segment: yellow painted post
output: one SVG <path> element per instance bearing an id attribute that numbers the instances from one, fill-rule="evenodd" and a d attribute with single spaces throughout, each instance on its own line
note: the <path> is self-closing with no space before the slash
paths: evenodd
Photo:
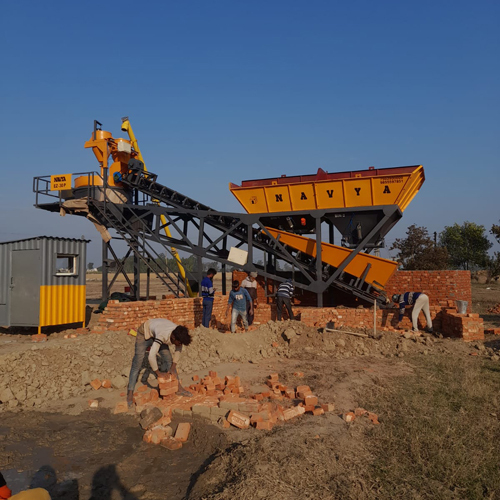
<path id="1" fill-rule="evenodd" d="M 134 149 L 138 155 L 138 159 L 143 162 L 144 166 L 144 170 L 147 172 L 146 164 L 145 163 L 137 141 L 134 134 L 130 123 L 127 117 L 122 120 L 121 130 L 128 133 L 131 143 Z M 195 297 L 198 295 L 192 291 L 188 281 L 186 277 L 186 274 L 181 262 L 181 259 L 177 251 L 173 246 L 171 249 L 172 253 L 177 263 L 178 268 L 181 276 L 184 281 L 189 297 Z M 167 221 L 164 215 L 160 216 L 161 221 L 164 226 L 164 231 L 167 237 L 171 237 L 171 233 L 167 225 Z M 152 200 L 154 202 L 156 201 Z"/>

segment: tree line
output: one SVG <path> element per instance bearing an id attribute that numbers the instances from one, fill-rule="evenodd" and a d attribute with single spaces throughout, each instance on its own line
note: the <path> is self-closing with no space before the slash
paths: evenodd
<path id="1" fill-rule="evenodd" d="M 500 274 L 500 252 L 494 252 L 492 257 L 488 252 L 494 244 L 489 240 L 486 227 L 472 222 L 465 222 L 461 225 L 456 223 L 451 226 L 445 226 L 444 230 L 433 238 L 429 235 L 427 228 L 415 225 L 409 226 L 405 238 L 397 238 L 389 250 L 397 250 L 396 259 L 404 270 L 436 270 L 451 269 L 474 270 L 485 269 L 487 273 L 488 280 Z M 500 244 L 500 225 L 493 225 L 489 232 Z"/>

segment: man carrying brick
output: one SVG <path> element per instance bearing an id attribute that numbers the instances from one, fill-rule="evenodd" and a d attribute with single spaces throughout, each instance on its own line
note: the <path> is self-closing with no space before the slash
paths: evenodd
<path id="1" fill-rule="evenodd" d="M 182 351 L 182 346 L 186 346 L 190 344 L 192 339 L 188 329 L 184 326 L 180 326 L 167 319 L 159 318 L 148 320 L 139 327 L 137 331 L 134 356 L 129 377 L 127 400 L 129 407 L 133 405 L 133 394 L 140 370 L 142 366 L 147 349 L 150 348 L 148 359 L 151 369 L 160 379 L 163 373 L 159 369 L 157 361 L 157 354 L 161 359 L 163 372 L 167 372 L 178 378 L 176 367 Z M 179 389 L 178 394 L 188 396 L 192 395 L 179 384 Z"/>
<path id="2" fill-rule="evenodd" d="M 288 312 L 289 319 L 292 320 L 294 319 L 291 303 L 294 291 L 294 286 L 292 281 L 289 277 L 286 281 L 279 285 L 276 296 L 277 314 L 277 320 L 281 321 L 282 317 L 282 313 L 283 305 L 285 305 Z"/>
<path id="3" fill-rule="evenodd" d="M 245 331 L 248 331 L 247 306 L 249 303 L 249 310 L 251 315 L 253 315 L 253 307 L 252 300 L 246 289 L 240 287 L 239 281 L 235 280 L 232 284 L 232 289 L 229 295 L 228 304 L 226 311 L 226 316 L 228 315 L 230 306 L 232 305 L 231 326 L 231 332 L 236 333 L 236 323 L 239 315 L 241 316 Z"/>
<path id="4" fill-rule="evenodd" d="M 407 292 L 403 294 L 394 294 L 392 298 L 393 302 L 399 305 L 399 315 L 398 324 L 403 319 L 406 306 L 413 306 L 412 315 L 413 332 L 418 334 L 418 317 L 421 310 L 423 310 L 427 324 L 426 331 L 429 333 L 433 333 L 432 321 L 431 319 L 429 305 L 429 298 L 426 294 L 419 292 Z"/>
<path id="5" fill-rule="evenodd" d="M 210 268 L 207 272 L 207 276 L 202 279 L 201 285 L 203 301 L 203 308 L 202 325 L 207 328 L 209 328 L 212 313 L 215 289 L 213 286 L 213 278 L 217 272 L 214 268 Z"/>

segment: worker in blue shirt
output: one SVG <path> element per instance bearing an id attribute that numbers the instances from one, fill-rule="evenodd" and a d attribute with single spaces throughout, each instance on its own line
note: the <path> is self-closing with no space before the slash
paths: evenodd
<path id="1" fill-rule="evenodd" d="M 277 314 L 277 320 L 281 322 L 282 316 L 282 312 L 283 306 L 284 304 L 288 312 L 289 319 L 292 320 L 294 319 L 291 303 L 294 291 L 294 286 L 292 281 L 293 280 L 289 278 L 284 282 L 279 285 L 276 296 Z"/>
<path id="2" fill-rule="evenodd" d="M 212 314 L 214 296 L 215 292 L 215 288 L 213 286 L 213 278 L 217 272 L 214 268 L 208 269 L 206 277 L 202 279 L 201 286 L 203 301 L 203 309 L 202 326 L 209 328 Z"/>
<path id="3" fill-rule="evenodd" d="M 248 331 L 247 307 L 249 307 L 250 314 L 253 314 L 253 303 L 249 293 L 245 288 L 241 288 L 239 281 L 235 280 L 232 284 L 232 289 L 229 295 L 228 304 L 226 311 L 226 316 L 228 315 L 230 306 L 232 305 L 231 326 L 231 332 L 235 333 L 238 316 L 241 316 L 245 331 Z"/>
<path id="4" fill-rule="evenodd" d="M 418 315 L 422 309 L 426 318 L 427 326 L 426 331 L 429 333 L 433 333 L 433 329 L 429 306 L 429 298 L 426 294 L 419 292 L 407 292 L 402 294 L 394 294 L 392 298 L 393 302 L 399 305 L 399 317 L 398 324 L 403 319 L 406 306 L 413 306 L 412 315 L 413 332 L 418 333 Z"/>

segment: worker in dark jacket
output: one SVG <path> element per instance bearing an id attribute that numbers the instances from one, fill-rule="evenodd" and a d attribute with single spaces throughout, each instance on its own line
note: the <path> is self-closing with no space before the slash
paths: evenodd
<path id="1" fill-rule="evenodd" d="M 213 305 L 215 290 L 213 286 L 213 278 L 217 272 L 214 268 L 210 268 L 207 272 L 206 277 L 202 279 L 201 285 L 203 301 L 203 307 L 202 326 L 209 328 L 212 314 Z"/>
<path id="2" fill-rule="evenodd" d="M 429 298 L 426 294 L 419 292 L 407 292 L 402 294 L 394 294 L 392 298 L 393 302 L 399 305 L 399 315 L 398 324 L 403 319 L 406 306 L 413 306 L 412 315 L 413 332 L 418 332 L 418 315 L 422 309 L 426 318 L 427 326 L 426 331 L 433 334 L 433 329 L 429 306 Z"/>
<path id="3" fill-rule="evenodd" d="M 294 291 L 294 287 L 292 279 L 288 279 L 281 284 L 278 288 L 276 296 L 277 312 L 277 320 L 281 321 L 282 317 L 282 313 L 283 305 L 285 305 L 288 312 L 289 319 L 292 320 L 294 319 L 291 303 Z"/>

